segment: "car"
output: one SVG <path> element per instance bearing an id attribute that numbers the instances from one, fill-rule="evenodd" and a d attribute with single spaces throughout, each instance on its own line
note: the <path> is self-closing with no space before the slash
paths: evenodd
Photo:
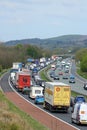
<path id="1" fill-rule="evenodd" d="M 60 70 L 58 74 L 60 75 L 63 75 L 63 72 L 61 71 Z"/>
<path id="2" fill-rule="evenodd" d="M 44 96 L 42 95 L 37 95 L 35 98 L 34 103 L 37 104 L 43 104 L 44 102 Z"/>
<path id="3" fill-rule="evenodd" d="M 69 83 L 75 83 L 75 79 L 71 79 L 70 78 Z"/>
<path id="4" fill-rule="evenodd" d="M 74 103 L 81 102 L 86 102 L 85 97 L 82 95 L 77 95 L 74 99 Z"/>
<path id="5" fill-rule="evenodd" d="M 54 77 L 54 80 L 59 80 L 60 79 L 58 75 L 54 75 L 53 79 Z"/>
<path id="6" fill-rule="evenodd" d="M 53 78 L 54 78 L 55 72 L 53 71 L 50 72 L 50 77 Z"/>
<path id="7" fill-rule="evenodd" d="M 44 87 L 45 87 L 45 80 L 39 79 L 36 81 L 36 84 L 41 86 Z"/>
<path id="8" fill-rule="evenodd" d="M 87 82 L 86 83 L 85 82 L 83 87 L 86 91 L 87 89 Z"/>
<path id="9" fill-rule="evenodd" d="M 66 68 L 65 73 L 69 73 L 69 69 L 67 69 Z"/>
<path id="10" fill-rule="evenodd" d="M 71 75 L 69 79 L 69 83 L 75 83 L 76 81 L 75 80 L 75 76 L 73 75 Z"/>
<path id="11" fill-rule="evenodd" d="M 63 78 L 64 79 L 68 79 L 68 75 L 63 75 L 62 79 Z"/>
<path id="12" fill-rule="evenodd" d="M 25 86 L 22 91 L 22 94 L 24 94 L 28 95 L 30 91 L 30 88 L 26 86 Z"/>
<path id="13" fill-rule="evenodd" d="M 74 98 L 71 98 L 71 104 L 72 108 L 77 102 L 86 102 L 86 100 L 84 96 L 82 95 L 78 95 Z"/>

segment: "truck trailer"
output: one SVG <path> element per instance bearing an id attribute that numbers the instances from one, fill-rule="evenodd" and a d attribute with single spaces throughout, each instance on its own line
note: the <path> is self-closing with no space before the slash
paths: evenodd
<path id="1" fill-rule="evenodd" d="M 14 70 L 15 69 L 20 71 L 21 69 L 22 71 L 22 63 L 20 62 L 13 62 L 12 69 Z"/>
<path id="2" fill-rule="evenodd" d="M 23 89 L 28 88 L 30 88 L 31 84 L 31 75 L 29 73 L 20 71 L 21 72 L 17 72 L 16 75 L 16 87 L 18 90 L 19 91 L 23 91 Z"/>
<path id="3" fill-rule="evenodd" d="M 71 87 L 67 84 L 60 82 L 46 82 L 45 85 L 44 97 L 45 99 L 43 107 L 50 110 L 52 112 L 53 111 L 57 111 L 61 110 L 67 112 L 68 112 L 68 108 L 70 107 L 70 103 L 71 91 Z"/>

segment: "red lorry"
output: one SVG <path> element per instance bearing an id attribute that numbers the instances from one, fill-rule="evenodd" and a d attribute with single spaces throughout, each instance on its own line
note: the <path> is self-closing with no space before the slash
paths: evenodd
<path id="1" fill-rule="evenodd" d="M 25 90 L 30 88 L 31 84 L 31 75 L 27 72 L 17 72 L 16 75 L 16 89 L 17 87 L 18 91 L 22 91 L 23 93 L 24 89 L 25 89 Z"/>

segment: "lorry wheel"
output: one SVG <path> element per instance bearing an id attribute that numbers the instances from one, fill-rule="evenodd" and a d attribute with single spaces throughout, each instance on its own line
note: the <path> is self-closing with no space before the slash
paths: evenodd
<path id="1" fill-rule="evenodd" d="M 68 108 L 66 108 L 65 112 L 68 113 Z"/>
<path id="2" fill-rule="evenodd" d="M 51 105 L 49 108 L 50 112 L 53 112 L 53 109 Z"/>
<path id="3" fill-rule="evenodd" d="M 44 101 L 43 106 L 43 108 L 46 109 L 46 106 Z"/>
<path id="4" fill-rule="evenodd" d="M 72 117 L 71 119 L 71 123 L 74 123 Z"/>

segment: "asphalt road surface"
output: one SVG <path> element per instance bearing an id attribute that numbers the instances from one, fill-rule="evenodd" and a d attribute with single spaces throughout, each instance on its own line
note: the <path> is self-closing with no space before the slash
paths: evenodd
<path id="1" fill-rule="evenodd" d="M 87 125 L 83 125 L 79 126 L 75 124 L 72 124 L 71 121 L 71 107 L 68 112 L 69 113 L 58 112 L 54 113 L 50 113 L 47 109 L 46 113 L 47 112 L 55 116 L 55 117 L 59 118 L 68 123 L 76 127 L 81 130 L 87 130 Z M 1 80 L 0 83 L 3 90 L 4 92 L 8 91 L 6 92 L 11 91 L 13 91 L 12 87 L 11 89 L 12 85 L 10 86 L 8 82 L 9 74 L 10 73 L 6 73 Z M 22 93 L 18 93 L 21 95 L 29 101 L 33 103 L 34 103 L 34 100 L 33 100 L 29 98 L 28 99 L 28 95 L 23 95 Z M 42 109 L 43 109 L 43 106 L 41 105 L 36 105 L 39 107 Z M 62 78 L 61 79 L 62 81 Z M 67 82 L 68 82 L 68 81 L 67 80 Z M 75 84 L 74 83 L 74 85 L 75 85 Z M 72 85 L 72 87 L 73 87 L 73 86 Z M 15 90 L 16 92 L 16 89 Z"/>

